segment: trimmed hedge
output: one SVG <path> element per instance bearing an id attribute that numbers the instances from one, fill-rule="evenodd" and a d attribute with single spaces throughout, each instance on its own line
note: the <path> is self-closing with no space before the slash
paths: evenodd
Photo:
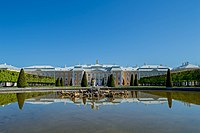
<path id="1" fill-rule="evenodd" d="M 174 83 L 189 82 L 194 82 L 192 81 L 200 82 L 200 69 L 194 69 L 196 70 L 191 70 L 183 71 L 175 72 L 171 73 L 172 82 Z M 166 83 L 166 76 L 168 75 L 159 75 L 161 76 L 157 76 L 145 77 L 140 79 L 139 82 L 142 86 L 142 84 L 157 85 L 165 85 Z"/>
<path id="2" fill-rule="evenodd" d="M 110 77 L 110 85 L 109 83 L 110 86 L 108 87 L 115 87 L 115 80 L 113 74 L 111 74 Z"/>
<path id="3" fill-rule="evenodd" d="M 81 83 L 81 87 L 87 87 L 88 85 L 87 77 L 86 76 L 86 72 L 84 72 Z"/>
<path id="4" fill-rule="evenodd" d="M 19 76 L 17 82 L 17 87 L 22 88 L 27 87 L 27 84 L 26 77 L 25 73 L 23 69 L 22 68 L 19 74 Z"/>
<path id="5" fill-rule="evenodd" d="M 52 77 L 38 76 L 36 75 L 26 74 L 26 77 L 27 83 L 35 83 L 50 84 L 54 84 L 55 82 L 54 78 Z M 6 70 L 0 70 L 0 82 L 17 82 L 19 74 L 19 72 L 17 72 Z"/>

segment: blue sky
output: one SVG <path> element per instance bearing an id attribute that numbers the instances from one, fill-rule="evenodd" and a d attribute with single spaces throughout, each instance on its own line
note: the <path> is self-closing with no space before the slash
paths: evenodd
<path id="1" fill-rule="evenodd" d="M 144 63 L 151 64 L 164 64 L 172 67 L 179 65 L 183 62 L 188 61 L 195 64 L 200 64 L 200 0 L 62 0 L 13 0 L 2 0 L 0 3 L 0 44 L 1 48 L 0 55 L 0 63 L 8 63 L 19 67 L 33 65 L 48 65 L 59 66 L 81 64 L 88 64 L 95 63 L 95 59 L 99 59 L 100 63 L 108 63 L 117 64 L 125 66 L 143 65 Z"/>

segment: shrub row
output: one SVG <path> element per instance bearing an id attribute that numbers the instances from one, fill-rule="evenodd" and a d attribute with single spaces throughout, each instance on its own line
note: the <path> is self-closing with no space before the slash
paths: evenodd
<path id="1" fill-rule="evenodd" d="M 50 84 L 55 83 L 55 81 L 53 77 L 40 76 L 28 74 L 26 74 L 26 78 L 28 79 L 26 79 L 28 83 L 45 83 Z M 0 82 L 17 82 L 19 74 L 19 72 L 17 72 L 6 70 L 0 70 Z"/>
<path id="2" fill-rule="evenodd" d="M 192 82 L 197 81 L 195 82 L 200 82 L 200 69 L 194 69 L 196 70 L 191 70 L 183 71 L 175 72 L 171 73 L 172 82 L 176 83 L 181 82 Z M 142 84 L 159 85 L 165 85 L 166 83 L 166 75 L 162 75 L 158 76 L 154 76 L 141 78 L 141 79 L 139 80 L 140 84 L 144 85 Z"/>

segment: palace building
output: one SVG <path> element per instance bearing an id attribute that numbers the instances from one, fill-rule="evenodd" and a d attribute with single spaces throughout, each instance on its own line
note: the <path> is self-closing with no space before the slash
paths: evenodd
<path id="1" fill-rule="evenodd" d="M 15 71 L 19 72 L 20 70 L 20 69 L 11 65 L 9 65 L 5 63 L 4 64 L 0 64 L 0 70 L 4 70 Z"/>
<path id="2" fill-rule="evenodd" d="M 95 85 L 97 86 L 101 86 L 102 84 L 103 79 L 106 84 L 107 80 L 107 79 L 109 75 L 113 74 L 113 75 L 115 79 L 115 84 L 118 85 L 122 85 L 123 82 L 123 80 L 126 85 L 130 84 L 129 82 L 131 75 L 131 74 L 135 74 L 137 73 L 137 69 L 131 68 L 124 68 L 117 65 L 107 65 L 96 64 L 92 65 L 76 65 L 72 67 L 56 68 L 55 68 L 51 66 L 36 66 L 26 67 L 24 68 L 25 72 L 30 73 L 28 74 L 33 74 L 41 76 L 48 76 L 55 77 L 55 79 L 59 78 L 63 78 L 65 83 L 65 85 L 69 85 L 71 81 L 71 79 L 74 86 L 79 86 L 81 83 L 82 77 L 84 72 L 86 72 L 87 76 L 88 84 L 91 84 L 92 80 L 95 80 Z"/>
<path id="3" fill-rule="evenodd" d="M 24 67 L 25 72 L 30 73 L 28 74 L 33 74 L 41 76 L 48 76 L 56 78 L 54 79 L 60 78 L 64 79 L 64 81 L 65 85 L 69 85 L 71 81 L 74 86 L 80 86 L 82 78 L 84 72 L 86 72 L 88 84 L 90 85 L 92 82 L 94 79 L 96 87 L 97 86 L 101 86 L 104 79 L 104 83 L 106 84 L 109 75 L 113 74 L 115 81 L 116 86 L 121 85 L 130 85 L 131 76 L 133 73 L 134 77 L 137 73 L 138 79 L 144 77 L 150 76 L 161 75 L 166 74 L 168 68 L 170 67 L 166 67 L 159 65 L 145 65 L 141 67 L 124 67 L 117 65 L 109 65 L 99 64 L 96 60 L 96 64 L 86 65 L 76 65 L 71 67 L 67 67 L 61 68 L 50 66 L 36 66 Z"/>
<path id="4" fill-rule="evenodd" d="M 138 73 L 139 71 L 138 75 L 139 73 L 138 77 L 139 79 L 143 77 L 147 77 L 159 75 L 163 75 L 167 73 L 168 69 L 172 70 L 171 69 L 171 68 L 161 65 L 146 65 L 146 64 L 138 68 Z"/>
<path id="5" fill-rule="evenodd" d="M 172 70 L 173 71 L 182 71 L 187 70 L 200 69 L 200 66 L 191 64 L 188 62 L 184 63 L 180 66 L 172 69 L 172 68 L 162 65 L 150 65 L 144 64 L 143 66 L 137 67 L 139 66 L 131 67 L 125 67 L 117 65 L 113 65 L 99 64 L 98 59 L 95 64 L 85 65 L 77 65 L 69 67 L 55 67 L 47 65 L 43 66 L 32 66 L 22 68 L 24 69 L 26 73 L 35 75 L 42 76 L 54 77 L 55 81 L 57 78 L 61 78 L 64 80 L 64 84 L 69 86 L 71 81 L 74 87 L 75 86 L 80 86 L 83 75 L 85 71 L 88 83 L 90 85 L 91 85 L 93 80 L 95 86 L 102 86 L 102 83 L 104 79 L 104 84 L 106 84 L 109 76 L 113 74 L 115 81 L 115 85 L 118 86 L 123 85 L 127 86 L 130 85 L 131 75 L 135 76 L 137 74 L 138 79 L 145 77 L 149 77 L 153 76 L 162 75 L 166 74 L 168 69 Z M 0 64 L 0 71 L 8 70 L 11 71 L 15 71 L 19 72 L 20 68 L 15 67 L 11 65 L 9 65 L 5 63 L 6 64 Z M 1 81 L 0 85 L 1 87 L 2 85 L 1 84 L 6 84 L 2 82 Z"/>

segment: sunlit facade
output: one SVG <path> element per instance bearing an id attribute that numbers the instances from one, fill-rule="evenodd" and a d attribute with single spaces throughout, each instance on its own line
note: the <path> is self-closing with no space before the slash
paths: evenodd
<path id="1" fill-rule="evenodd" d="M 81 84 L 82 77 L 84 72 L 86 72 L 87 80 L 89 85 L 91 85 L 93 79 L 94 82 L 95 80 L 95 86 L 102 86 L 103 79 L 106 85 L 108 78 L 109 75 L 113 74 L 115 81 L 115 85 L 118 86 L 123 85 L 127 86 L 130 85 L 131 75 L 135 76 L 137 74 L 138 79 L 145 77 L 160 75 L 166 74 L 168 69 L 172 69 L 168 67 L 161 65 L 144 65 L 140 67 L 124 67 L 117 65 L 111 65 L 99 64 L 96 60 L 96 64 L 84 65 L 77 65 L 69 67 L 55 67 L 46 65 L 44 66 L 34 66 L 24 67 L 25 72 L 31 74 L 42 76 L 54 77 L 55 79 L 60 78 L 64 79 L 64 84 L 69 86 L 71 81 L 74 87 L 75 86 L 80 86 Z M 5 64 L 1 64 L 0 66 L 0 70 L 20 71 L 20 68 Z"/>
<path id="2" fill-rule="evenodd" d="M 163 66 L 159 65 L 145 65 L 141 67 L 124 67 L 117 65 L 109 65 L 99 64 L 97 60 L 96 64 L 86 65 L 77 65 L 70 67 L 59 68 L 55 68 L 51 66 L 35 66 L 25 67 L 24 69 L 27 73 L 31 74 L 35 74 L 41 76 L 48 76 L 56 78 L 54 79 L 60 78 L 64 79 L 65 86 L 66 85 L 70 85 L 70 81 L 75 86 L 80 86 L 81 84 L 82 77 L 84 72 L 86 72 L 87 80 L 89 85 L 91 85 L 93 79 L 94 82 L 95 80 L 95 86 L 102 86 L 103 79 L 105 84 L 107 83 L 108 77 L 109 75 L 113 74 L 115 80 L 115 84 L 116 86 L 123 85 L 130 85 L 131 75 L 135 76 L 137 73 L 138 79 L 144 77 L 150 76 L 161 75 L 166 74 L 168 67 Z"/>
<path id="3" fill-rule="evenodd" d="M 106 84 L 108 76 L 112 74 L 114 74 L 113 75 L 115 79 L 115 84 L 118 85 L 122 85 L 124 80 L 124 85 L 126 85 L 130 84 L 129 79 L 130 81 L 131 74 L 136 74 L 137 72 L 137 68 L 125 68 L 118 65 L 104 65 L 96 63 L 97 64 L 91 65 L 76 65 L 72 67 L 56 68 L 55 68 L 51 66 L 37 66 L 25 67 L 24 69 L 27 73 L 31 74 L 35 74 L 41 76 L 48 76 L 55 77 L 55 79 L 60 78 L 64 79 L 65 85 L 69 85 L 72 80 L 73 85 L 76 86 L 80 86 L 82 78 L 84 72 L 86 72 L 88 84 L 90 85 L 93 79 L 94 81 L 95 79 L 95 85 L 97 86 L 101 86 L 104 79 L 104 83 Z"/>
<path id="4" fill-rule="evenodd" d="M 167 73 L 168 69 L 172 69 L 166 66 L 160 65 L 146 65 L 146 64 L 138 68 L 138 75 L 139 79 L 143 77 L 148 77 L 152 76 L 163 75 Z"/>

